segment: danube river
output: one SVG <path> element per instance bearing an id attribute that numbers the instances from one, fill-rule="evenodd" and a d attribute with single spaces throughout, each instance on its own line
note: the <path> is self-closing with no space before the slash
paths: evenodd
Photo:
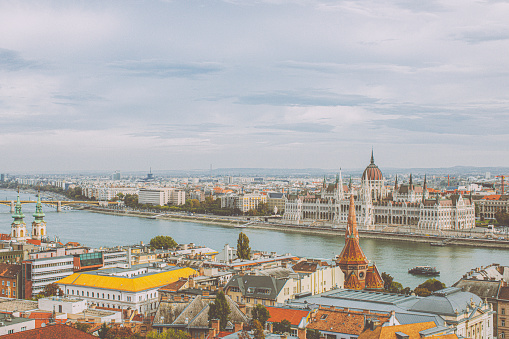
<path id="1" fill-rule="evenodd" d="M 142 241 L 146 243 L 156 235 L 170 235 L 179 243 L 193 243 L 209 247 L 220 251 L 226 243 L 235 247 L 238 234 L 242 231 L 249 236 L 251 249 L 267 251 L 274 251 L 280 254 L 289 253 L 299 256 L 330 259 L 341 252 L 344 244 L 344 236 L 314 235 L 246 228 L 241 230 L 229 227 L 191 222 L 184 222 L 100 214 L 87 211 L 70 210 L 57 213 L 54 208 L 45 205 L 43 209 L 46 214 L 47 230 L 51 237 L 57 235 L 63 244 L 69 241 L 76 241 L 91 247 L 112 246 L 134 244 Z M 460 279 L 465 272 L 472 268 L 493 263 L 509 265 L 509 251 L 484 248 L 462 247 L 456 246 L 432 247 L 424 243 L 419 243 L 366 239 L 361 238 L 360 244 L 367 257 L 376 263 L 380 272 L 387 272 L 404 286 L 415 287 L 427 278 L 411 276 L 407 272 L 408 268 L 420 265 L 428 265 L 436 267 L 442 273 L 439 280 L 449 285 Z M 0 205 L 0 233 L 10 233 L 11 216 L 9 207 Z M 27 204 L 22 206 L 28 230 L 31 230 L 32 215 L 35 210 L 35 204 Z M 16 192 L 0 190 L 0 200 L 15 200 Z M 22 200 L 36 200 L 35 196 L 21 193 Z"/>

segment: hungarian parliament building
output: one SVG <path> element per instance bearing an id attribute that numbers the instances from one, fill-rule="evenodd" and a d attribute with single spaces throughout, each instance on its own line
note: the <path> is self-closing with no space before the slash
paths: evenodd
<path id="1" fill-rule="evenodd" d="M 408 183 L 399 185 L 396 177 L 394 188 L 387 187 L 381 171 L 374 162 L 373 152 L 371 162 L 363 172 L 360 188 L 356 190 L 351 187 L 344 186 L 341 173 L 336 178 L 335 183 L 329 184 L 324 180 L 320 193 L 313 195 L 289 195 L 285 203 L 284 220 L 303 222 L 307 220 L 327 221 L 338 227 L 346 227 L 350 202 L 350 195 L 354 195 L 357 224 L 360 229 L 374 230 L 376 226 L 403 226 L 425 230 L 463 230 L 475 227 L 475 207 L 471 198 L 460 195 L 451 195 L 445 198 L 438 195 L 430 195 L 425 178 L 422 186 L 413 184 L 411 175 Z"/>

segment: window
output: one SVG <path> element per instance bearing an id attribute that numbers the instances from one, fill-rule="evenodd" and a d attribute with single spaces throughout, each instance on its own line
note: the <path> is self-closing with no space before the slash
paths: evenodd
<path id="1" fill-rule="evenodd" d="M 16 291 L 13 291 L 13 296 L 16 296 Z"/>
<path id="2" fill-rule="evenodd" d="M 89 297 L 89 292 L 87 290 L 87 297 Z"/>
<path id="3" fill-rule="evenodd" d="M 94 293 L 93 291 L 91 296 L 94 297 Z"/>
<path id="4" fill-rule="evenodd" d="M 255 288 L 253 287 L 249 287 L 247 291 L 247 293 L 252 294 L 255 292 Z"/>
<path id="5" fill-rule="evenodd" d="M 501 310 L 501 314 L 504 315 L 505 313 L 505 308 L 502 308 Z"/>
<path id="6" fill-rule="evenodd" d="M 7 286 L 10 286 L 10 281 L 7 281 Z"/>
<path id="7" fill-rule="evenodd" d="M 121 296 L 119 294 L 118 296 L 118 300 L 121 300 Z"/>
<path id="8" fill-rule="evenodd" d="M 13 282 L 13 287 L 16 287 L 16 282 Z"/>
<path id="9" fill-rule="evenodd" d="M 26 331 L 26 326 L 22 327 L 21 326 L 21 331 Z"/>
<path id="10" fill-rule="evenodd" d="M 324 320 L 328 317 L 328 314 L 322 314 L 321 318 L 319 319 Z"/>

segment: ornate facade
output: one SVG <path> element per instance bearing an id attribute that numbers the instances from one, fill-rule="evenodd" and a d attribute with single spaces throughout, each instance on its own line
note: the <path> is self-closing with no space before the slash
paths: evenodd
<path id="1" fill-rule="evenodd" d="M 384 285 L 383 281 L 375 265 L 370 265 L 359 244 L 359 237 L 357 229 L 355 202 L 352 194 L 349 200 L 349 207 L 348 218 L 345 236 L 345 245 L 340 255 L 336 260 L 337 264 L 345 274 L 345 280 L 344 287 L 350 289 L 358 290 L 365 289 L 383 289 Z"/>
<path id="2" fill-rule="evenodd" d="M 25 216 L 22 211 L 22 206 L 18 191 L 17 201 L 15 207 L 15 213 L 11 216 L 15 219 L 11 225 L 11 239 L 20 242 L 24 242 L 29 239 L 42 240 L 46 235 L 46 223 L 43 219 L 45 215 L 42 210 L 42 204 L 39 194 L 36 206 L 36 211 L 33 215 L 35 219 L 32 225 L 32 231 L 31 238 L 27 231 L 26 223 L 24 221 Z"/>
<path id="3" fill-rule="evenodd" d="M 336 179 L 336 183 L 328 185 L 324 182 L 321 192 L 317 195 L 289 196 L 285 204 L 285 212 L 282 219 L 293 221 L 319 220 L 331 222 L 335 225 L 346 227 L 349 208 L 349 197 L 355 194 L 356 223 L 363 229 L 374 229 L 375 225 L 390 226 L 404 226 L 418 228 L 426 230 L 461 230 L 475 227 L 475 209 L 472 199 L 457 195 L 444 199 L 438 196 L 430 197 L 425 177 L 423 186 L 414 185 L 411 174 L 408 184 L 399 185 L 396 177 L 395 186 L 390 193 L 390 188 L 386 187 L 382 172 L 374 162 L 373 152 L 370 163 L 362 174 L 361 187 L 356 194 L 351 190 L 346 189 L 342 182 L 341 173 Z"/>

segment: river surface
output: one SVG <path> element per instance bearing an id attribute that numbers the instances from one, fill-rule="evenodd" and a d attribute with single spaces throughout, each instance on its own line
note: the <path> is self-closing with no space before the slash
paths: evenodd
<path id="1" fill-rule="evenodd" d="M 253 250 L 274 251 L 280 254 L 290 253 L 299 256 L 329 259 L 340 253 L 344 244 L 344 236 L 339 236 L 299 234 L 299 233 L 246 228 L 241 230 L 229 227 L 191 222 L 185 222 L 99 214 L 86 211 L 70 210 L 57 213 L 54 208 L 45 205 L 42 210 L 46 213 L 47 231 L 51 237 L 57 235 L 64 244 L 69 241 L 76 241 L 87 246 L 94 247 L 125 245 L 143 242 L 148 243 L 151 238 L 157 235 L 169 235 L 179 243 L 193 243 L 209 247 L 219 251 L 228 243 L 235 248 L 239 232 L 243 231 L 250 238 L 250 245 Z M 427 244 L 384 240 L 364 239 L 360 238 L 361 247 L 368 259 L 375 262 L 380 272 L 387 272 L 404 286 L 415 287 L 427 278 L 409 275 L 406 270 L 418 265 L 429 265 L 437 268 L 441 273 L 439 280 L 449 286 L 458 280 L 470 269 L 494 263 L 509 265 L 509 251 L 485 248 L 462 247 L 458 246 L 432 247 Z M 0 233 L 10 233 L 11 215 L 9 206 L 0 205 Z M 25 204 L 22 208 L 29 233 L 35 210 L 35 204 Z M 0 200 L 16 200 L 16 192 L 0 190 Z M 21 200 L 36 200 L 35 195 L 20 193 Z"/>

